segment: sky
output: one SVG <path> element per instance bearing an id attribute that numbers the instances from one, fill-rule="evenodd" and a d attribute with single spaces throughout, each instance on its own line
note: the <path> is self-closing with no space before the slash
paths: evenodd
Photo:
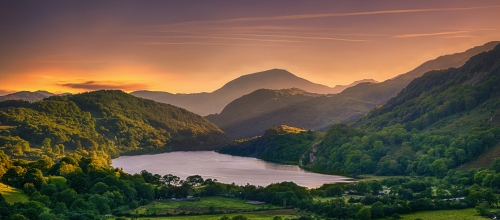
<path id="1" fill-rule="evenodd" d="M 178 93 L 212 92 L 229 81 L 243 75 L 275 68 L 285 69 L 300 77 L 328 86 L 345 85 L 361 79 L 372 79 L 382 81 L 411 70 L 420 64 L 441 55 L 461 52 L 469 48 L 500 39 L 500 2 L 496 0 L 387 1 L 352 0 L 342 1 L 253 0 L 249 1 L 237 0 L 147 1 L 30 1 L 0 1 L 0 94 L 25 90 L 45 90 L 56 93 L 69 92 L 75 93 L 99 89 L 119 89 L 129 92 L 137 90 L 151 90 Z"/>

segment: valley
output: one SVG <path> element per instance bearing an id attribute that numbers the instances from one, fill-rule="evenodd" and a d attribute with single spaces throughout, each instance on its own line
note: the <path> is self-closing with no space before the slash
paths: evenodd
<path id="1" fill-rule="evenodd" d="M 0 220 L 202 220 L 263 220 L 478 219 L 500 219 L 500 54 L 499 3 L 494 0 L 460 1 L 331 1 L 263 0 L 243 1 L 81 1 L 0 1 L 0 138 Z"/>

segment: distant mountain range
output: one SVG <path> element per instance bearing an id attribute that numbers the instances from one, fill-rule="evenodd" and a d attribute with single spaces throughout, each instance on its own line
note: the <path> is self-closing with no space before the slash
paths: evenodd
<path id="1" fill-rule="evenodd" d="M 210 93 L 178 94 L 174 94 L 166 92 L 152 91 L 136 91 L 131 93 L 132 95 L 143 98 L 150 99 L 160 102 L 166 103 L 181 107 L 198 114 L 204 115 L 220 113 L 225 106 L 235 99 L 259 89 L 279 89 L 298 88 L 312 93 L 325 94 L 333 94 L 338 93 L 349 87 L 356 85 L 363 82 L 377 82 L 370 79 L 360 80 L 349 85 L 330 87 L 323 85 L 314 83 L 302 78 L 296 76 L 288 71 L 280 69 L 273 69 L 265 71 L 246 75 L 237 78 L 229 82 L 222 87 Z"/>
<path id="2" fill-rule="evenodd" d="M 9 94 L 2 96 L 0 96 L 0 103 L 1 101 L 12 100 L 22 100 L 30 102 L 36 102 L 48 97 L 55 95 L 55 94 L 46 91 L 42 91 L 41 90 L 34 92 L 26 91 L 22 91 Z"/>
<path id="3" fill-rule="evenodd" d="M 284 124 L 307 129 L 323 130 L 337 122 L 345 122 L 361 117 L 377 106 L 385 104 L 391 98 L 395 96 L 414 79 L 422 76 L 427 71 L 460 67 L 471 57 L 485 51 L 491 50 L 500 42 L 490 42 L 486 44 L 470 49 L 465 52 L 442 56 L 424 63 L 411 71 L 380 83 L 361 83 L 346 89 L 339 94 L 325 95 L 312 95 L 305 92 L 291 91 L 257 91 L 237 99 L 231 103 L 220 113 L 207 116 L 207 118 L 216 124 L 234 138 L 245 138 L 263 134 L 266 129 Z"/>

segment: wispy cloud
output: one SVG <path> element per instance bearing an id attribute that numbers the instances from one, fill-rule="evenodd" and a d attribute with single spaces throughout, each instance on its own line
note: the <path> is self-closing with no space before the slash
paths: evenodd
<path id="1" fill-rule="evenodd" d="M 143 90 L 148 89 L 148 86 L 144 84 L 131 84 L 127 83 L 111 82 L 85 81 L 87 82 L 75 83 L 61 83 L 56 85 L 75 89 L 92 90 L 108 89 L 115 90 L 133 91 L 134 90 Z"/>
<path id="2" fill-rule="evenodd" d="M 457 8 L 438 8 L 416 9 L 389 10 L 371 11 L 359 12 L 337 13 L 304 14 L 278 16 L 256 17 L 237 18 L 203 21 L 193 21 L 183 22 L 165 25 L 149 26 L 150 27 L 163 27 L 183 25 L 194 24 L 217 23 L 241 22 L 262 21 L 290 20 L 333 17 L 355 16 L 370 15 L 391 14 L 412 13 L 430 12 L 453 11 L 476 10 L 483 9 L 496 8 L 500 8 L 500 5 L 492 5 L 490 6 L 467 7 Z"/>
<path id="3" fill-rule="evenodd" d="M 305 36 L 284 35 L 279 35 L 263 34 L 245 34 L 245 36 L 265 37 L 285 38 L 299 39 L 303 39 L 322 40 L 327 40 L 342 41 L 361 42 L 366 42 L 369 40 L 355 39 L 339 38 L 325 37 Z M 235 35 L 233 34 L 226 34 L 229 35 Z M 225 34 L 219 34 L 222 35 L 227 35 Z"/>
<path id="4" fill-rule="evenodd" d="M 478 36 L 468 35 L 456 35 L 454 36 L 444 36 L 441 38 L 473 38 Z"/>
<path id="5" fill-rule="evenodd" d="M 404 34 L 395 36 L 395 38 L 403 38 L 420 37 L 434 36 L 443 35 L 447 35 L 463 33 L 467 32 L 469 31 L 454 31 L 452 32 L 440 32 L 430 33 L 412 34 Z"/>

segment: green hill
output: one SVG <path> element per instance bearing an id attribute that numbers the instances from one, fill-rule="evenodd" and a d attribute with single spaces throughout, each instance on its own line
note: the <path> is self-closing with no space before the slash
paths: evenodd
<path id="1" fill-rule="evenodd" d="M 296 164 L 299 162 L 300 158 L 311 146 L 320 134 L 315 132 L 288 126 L 282 125 L 267 129 L 263 136 L 245 140 L 240 140 L 236 141 L 232 144 L 226 146 L 218 151 L 222 153 L 241 156 L 249 156 L 275 162 Z"/>
<path id="2" fill-rule="evenodd" d="M 183 109 L 170 105 L 135 97 L 120 91 L 96 91 L 81 94 L 64 96 L 54 96 L 32 104 L 27 102 L 15 101 L 0 102 L 0 126 L 0 148 L 12 157 L 38 158 L 44 155 L 52 156 L 61 155 L 65 151 L 97 152 L 114 157 L 125 154 L 155 153 L 176 150 L 213 150 L 225 142 L 224 134 L 217 126 L 200 116 Z"/>
<path id="3" fill-rule="evenodd" d="M 454 168 L 474 160 L 482 155 L 484 151 L 497 145 L 500 140 L 500 45 L 490 51 L 481 53 L 473 57 L 461 67 L 429 72 L 414 80 L 395 97 L 391 99 L 384 105 L 375 109 L 349 126 L 342 124 L 335 125 L 328 130 L 322 143 L 314 152 L 310 152 L 313 159 L 308 166 L 316 170 L 344 173 L 375 173 L 381 175 L 406 175 L 411 174 L 444 176 L 450 168 Z"/>

